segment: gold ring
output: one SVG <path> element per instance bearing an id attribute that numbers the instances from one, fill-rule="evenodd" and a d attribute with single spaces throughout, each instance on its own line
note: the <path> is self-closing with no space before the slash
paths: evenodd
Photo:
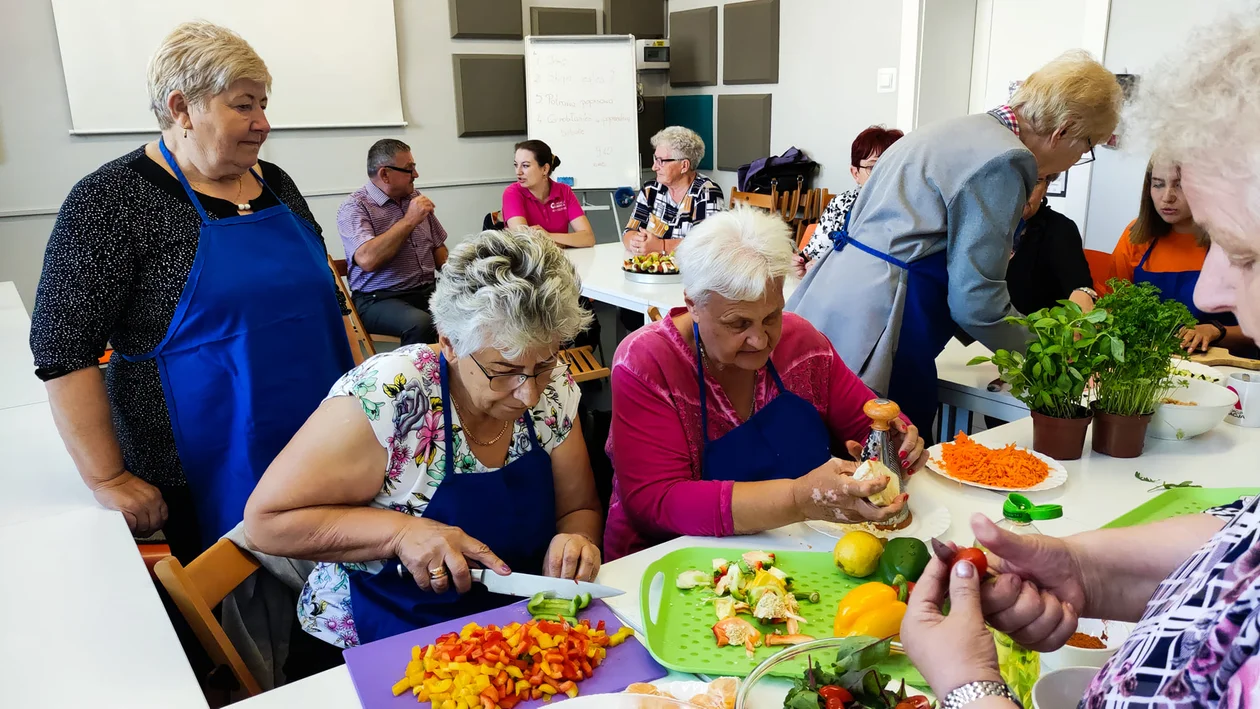
<path id="1" fill-rule="evenodd" d="M 435 580 L 445 578 L 448 574 L 444 567 L 440 567 L 436 569 L 429 569 L 429 575 L 430 579 Z"/>

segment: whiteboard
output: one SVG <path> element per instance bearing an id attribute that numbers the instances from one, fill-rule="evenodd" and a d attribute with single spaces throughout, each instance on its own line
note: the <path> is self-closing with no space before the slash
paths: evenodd
<path id="1" fill-rule="evenodd" d="M 231 28 L 246 39 L 267 64 L 274 81 L 266 115 L 274 128 L 325 128 L 403 125 L 393 0 L 166 0 L 51 0 L 72 118 L 72 134 L 155 132 L 158 124 L 149 107 L 146 79 L 147 62 L 162 41 L 180 22 L 206 20 Z"/>
<path id="2" fill-rule="evenodd" d="M 553 177 L 572 177 L 574 189 L 613 189 L 624 186 L 638 188 L 641 183 L 638 150 L 638 98 L 633 36 L 603 35 L 599 36 L 568 36 L 526 37 L 526 87 L 528 138 L 545 141 L 563 162 Z"/>

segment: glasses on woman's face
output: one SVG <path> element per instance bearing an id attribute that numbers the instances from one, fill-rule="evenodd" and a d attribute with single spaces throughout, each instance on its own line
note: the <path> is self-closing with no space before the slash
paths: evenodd
<path id="1" fill-rule="evenodd" d="M 1080 160 L 1073 165 L 1075 166 L 1079 166 L 1091 163 L 1095 160 L 1094 146 L 1092 142 L 1089 138 L 1085 138 L 1088 148 L 1087 154 L 1082 156 Z"/>
<path id="2" fill-rule="evenodd" d="M 558 360 L 550 364 L 541 365 L 539 369 L 532 375 L 521 373 L 499 374 L 493 374 L 489 371 L 474 357 L 468 357 L 474 362 L 487 378 L 491 390 L 500 393 L 507 393 L 514 392 L 531 379 L 537 380 L 541 386 L 545 387 L 550 382 L 557 370 L 566 365 L 564 362 Z"/>
<path id="3" fill-rule="evenodd" d="M 680 158 L 663 158 L 659 156 L 654 155 L 653 160 L 654 165 L 663 165 L 668 163 L 679 162 L 684 159 Z"/>

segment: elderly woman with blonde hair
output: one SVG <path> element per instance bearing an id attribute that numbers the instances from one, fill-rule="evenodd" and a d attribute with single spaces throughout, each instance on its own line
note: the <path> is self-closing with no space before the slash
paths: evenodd
<path id="1" fill-rule="evenodd" d="M 862 407 L 876 396 L 851 372 L 825 337 L 799 316 L 784 312 L 783 280 L 794 266 L 789 227 L 779 218 L 751 208 L 739 208 L 712 217 L 697 227 L 676 252 L 683 279 L 686 306 L 672 310 L 669 317 L 632 333 L 618 348 L 612 365 L 613 419 L 608 447 L 616 473 L 606 536 L 607 557 L 617 558 L 680 535 L 723 536 L 754 533 L 809 519 L 854 523 L 886 520 L 902 512 L 908 495 L 900 494 L 887 507 L 877 507 L 865 498 L 884 491 L 889 479 L 854 480 L 856 464 L 832 458 L 834 441 L 851 456 L 859 455 L 872 426 Z M 905 469 L 914 472 L 926 462 L 922 440 L 913 426 L 897 418 L 894 435 Z"/>
<path id="2" fill-rule="evenodd" d="M 148 66 L 148 92 L 161 137 L 105 165 L 79 182 L 65 199 L 48 244 L 33 315 L 31 345 L 60 433 L 83 479 L 103 506 L 121 511 L 137 535 L 163 530 L 175 556 L 186 563 L 241 520 L 246 500 L 266 467 L 318 404 L 330 384 L 353 364 L 341 319 L 338 297 L 318 226 L 293 180 L 277 166 L 258 159 L 270 129 L 266 114 L 271 77 L 264 62 L 242 38 L 226 28 L 197 21 L 177 27 L 157 49 Z M 115 351 L 103 379 L 97 364 L 108 342 Z"/>
<path id="3" fill-rule="evenodd" d="M 1110 137 L 1118 121 L 1123 92 L 1113 74 L 1083 51 L 1066 53 L 1029 76 L 1008 104 L 986 113 L 945 120 L 911 133 L 884 152 L 842 227 L 831 234 L 833 245 L 807 275 L 787 306 L 831 338 L 845 362 L 856 368 L 867 386 L 897 401 L 919 429 L 930 431 L 937 407 L 935 360 L 958 327 L 991 349 L 1023 349 L 1029 333 L 1005 319 L 1016 314 L 1004 279 L 1024 206 L 1038 179 L 1092 160 L 1093 148 Z"/>
<path id="4" fill-rule="evenodd" d="M 1094 677 L 1079 703 L 1085 709 L 1163 706 L 1225 708 L 1254 706 L 1260 693 L 1260 498 L 1248 497 L 1228 506 L 1144 526 L 1087 532 L 1064 538 L 1011 535 L 978 516 L 971 524 L 978 541 L 986 547 L 999 577 L 985 581 L 972 565 L 931 562 L 915 590 L 900 634 L 907 652 L 945 707 L 1015 708 L 999 677 L 994 643 L 985 621 L 1035 651 L 1056 651 L 1076 631 L 1078 618 L 1116 619 L 1138 623 L 1124 643 Z M 1206 312 L 1233 312 L 1251 338 L 1260 334 L 1260 270 L 1253 268 L 1260 251 L 1260 101 L 1260 8 L 1251 0 L 1192 35 L 1187 45 L 1147 72 L 1129 128 L 1130 136 L 1181 165 L 1182 186 L 1197 221 L 1213 238 L 1193 299 Z M 946 592 L 952 605 L 949 616 L 940 615 Z"/>
<path id="5" fill-rule="evenodd" d="M 573 267 L 556 244 L 528 233 L 487 231 L 454 249 L 430 302 L 440 344 L 408 346 L 370 359 L 338 380 L 325 400 L 266 472 L 246 510 L 246 530 L 260 551 L 319 561 L 302 592 L 298 615 L 304 630 L 343 648 L 517 601 L 471 586 L 470 565 L 475 563 L 498 575 L 514 571 L 591 581 L 599 570 L 602 515 L 589 459 L 576 414 L 580 393 L 557 352 L 591 317 L 578 303 L 579 284 Z"/>
<path id="6" fill-rule="evenodd" d="M 709 216 L 724 209 L 722 190 L 714 181 L 698 173 L 698 167 L 705 154 L 705 145 L 700 136 L 692 130 L 678 126 L 670 126 L 655 134 L 650 141 L 654 148 L 653 169 L 657 178 L 645 184 L 638 195 L 633 213 L 623 231 L 622 242 L 631 254 L 672 253 L 691 229 Z"/>

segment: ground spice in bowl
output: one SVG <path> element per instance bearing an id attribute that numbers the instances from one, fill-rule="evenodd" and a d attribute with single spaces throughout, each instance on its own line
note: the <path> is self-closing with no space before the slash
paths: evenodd
<path id="1" fill-rule="evenodd" d="M 1097 637 L 1078 632 L 1073 634 L 1068 640 L 1066 644 L 1069 646 L 1082 649 L 1106 649 L 1106 643 L 1101 639 Z"/>

